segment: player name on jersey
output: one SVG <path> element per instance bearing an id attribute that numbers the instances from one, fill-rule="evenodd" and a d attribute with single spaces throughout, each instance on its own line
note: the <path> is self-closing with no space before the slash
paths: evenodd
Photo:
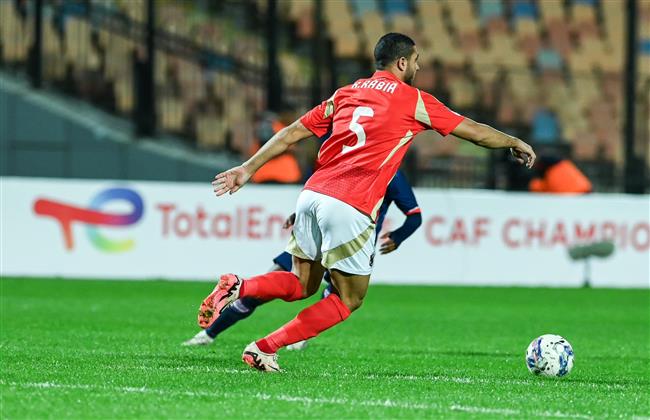
<path id="1" fill-rule="evenodd" d="M 396 88 L 398 84 L 396 81 L 391 83 L 375 79 L 367 79 L 365 80 L 359 80 L 350 87 L 355 88 L 365 88 L 374 89 L 389 93 L 394 93 Z"/>

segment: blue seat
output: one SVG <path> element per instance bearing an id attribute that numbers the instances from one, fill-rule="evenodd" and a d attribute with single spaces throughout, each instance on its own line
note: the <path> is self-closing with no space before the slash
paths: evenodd
<path id="1" fill-rule="evenodd" d="M 549 144 L 557 142 L 560 136 L 560 127 L 556 115 L 548 109 L 544 108 L 540 108 L 535 113 L 533 117 L 531 135 L 533 142 L 541 144 Z"/>
<path id="2" fill-rule="evenodd" d="M 512 11 L 513 19 L 517 20 L 518 19 L 525 18 L 536 19 L 537 15 L 537 11 L 536 6 L 532 1 L 528 0 L 516 0 L 512 6 Z"/>
<path id="3" fill-rule="evenodd" d="M 543 70 L 561 70 L 562 68 L 563 60 L 560 54 L 554 49 L 549 47 L 550 48 L 541 48 L 537 53 L 536 61 L 539 68 Z"/>
<path id="4" fill-rule="evenodd" d="M 479 5 L 479 16 L 481 24 L 484 24 L 494 18 L 498 18 L 504 16 L 504 9 L 503 5 L 502 0 L 480 0 Z"/>
<path id="5" fill-rule="evenodd" d="M 646 55 L 650 55 L 650 39 L 644 39 L 640 41 L 640 48 L 639 50 L 640 54 Z"/>
<path id="6" fill-rule="evenodd" d="M 374 11 L 378 11 L 378 5 L 376 0 L 351 0 L 352 9 L 357 16 L 361 16 L 368 12 Z"/>
<path id="7" fill-rule="evenodd" d="M 398 14 L 407 14 L 411 13 L 410 6 L 406 0 L 385 0 L 384 5 L 384 11 L 387 16 L 390 16 Z"/>

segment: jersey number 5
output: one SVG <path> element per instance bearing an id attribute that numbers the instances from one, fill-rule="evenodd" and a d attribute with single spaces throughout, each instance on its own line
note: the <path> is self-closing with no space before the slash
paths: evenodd
<path id="1" fill-rule="evenodd" d="M 357 144 L 350 146 L 344 145 L 342 149 L 342 154 L 344 154 L 361 147 L 365 144 L 366 140 L 366 135 L 362 125 L 358 123 L 360 117 L 374 117 L 374 113 L 373 108 L 362 106 L 356 108 L 353 112 L 353 116 L 349 126 L 349 129 L 356 134 L 357 138 Z"/>

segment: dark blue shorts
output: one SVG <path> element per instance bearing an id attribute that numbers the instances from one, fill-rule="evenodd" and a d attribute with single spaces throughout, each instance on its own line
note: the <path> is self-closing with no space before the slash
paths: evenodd
<path id="1" fill-rule="evenodd" d="M 292 269 L 292 255 L 287 252 L 283 252 L 273 259 L 273 262 L 279 266 L 285 271 L 289 271 L 289 273 Z"/>
<path id="2" fill-rule="evenodd" d="M 279 266 L 285 271 L 292 271 L 292 255 L 287 252 L 283 252 L 273 259 L 273 262 Z M 329 283 L 331 283 L 329 272 L 326 272 L 324 276 L 324 280 Z"/>

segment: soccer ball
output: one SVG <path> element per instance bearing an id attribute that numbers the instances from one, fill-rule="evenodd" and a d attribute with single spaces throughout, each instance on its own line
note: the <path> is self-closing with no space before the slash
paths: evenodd
<path id="1" fill-rule="evenodd" d="M 562 377 L 568 375 L 573 368 L 574 360 L 574 353 L 572 347 L 568 341 L 559 335 L 545 334 L 532 341 L 528 347 L 526 354 L 526 363 L 529 371 L 536 375 L 555 377 Z"/>

